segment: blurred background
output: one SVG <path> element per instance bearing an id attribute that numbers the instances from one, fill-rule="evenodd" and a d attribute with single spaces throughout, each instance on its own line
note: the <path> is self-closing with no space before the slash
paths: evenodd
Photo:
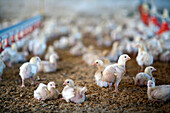
<path id="1" fill-rule="evenodd" d="M 60 16 L 67 15 L 67 16 L 80 14 L 83 15 L 104 15 L 111 14 L 115 12 L 118 12 L 118 10 L 123 9 L 132 11 L 136 10 L 137 12 L 137 8 L 138 4 L 143 0 L 0 0 L 0 20 L 6 19 L 23 18 L 27 18 L 35 15 L 39 13 L 39 12 L 43 13 L 47 16 Z M 170 10 L 170 0 L 154 0 L 154 2 L 159 12 L 160 11 L 161 12 L 163 8 L 168 8 L 166 9 Z"/>

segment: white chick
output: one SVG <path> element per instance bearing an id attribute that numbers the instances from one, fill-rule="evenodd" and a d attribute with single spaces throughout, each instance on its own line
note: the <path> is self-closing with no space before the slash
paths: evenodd
<path id="1" fill-rule="evenodd" d="M 95 76 L 96 84 L 101 87 L 108 87 L 109 84 L 106 82 L 104 82 L 102 77 L 103 77 L 104 64 L 102 60 L 96 60 L 93 65 L 96 65 L 98 69 L 95 73 Z"/>
<path id="2" fill-rule="evenodd" d="M 45 60 L 49 60 L 49 59 L 51 55 L 52 54 L 56 54 L 57 58 L 58 61 L 59 57 L 57 53 L 55 51 L 53 46 L 49 46 L 46 54 L 45 55 Z"/>
<path id="3" fill-rule="evenodd" d="M 85 101 L 85 94 L 84 94 L 87 90 L 87 88 L 85 87 L 81 88 L 83 87 L 74 86 L 74 81 L 70 79 L 68 79 L 62 84 L 66 85 L 63 90 L 62 93 L 63 99 L 67 101 L 65 102 L 71 102 L 69 101 L 76 103 L 81 103 Z"/>
<path id="4" fill-rule="evenodd" d="M 112 45 L 112 41 L 110 37 L 110 35 L 109 37 L 108 35 L 104 37 L 103 40 L 104 46 L 109 47 Z"/>
<path id="5" fill-rule="evenodd" d="M 60 49 L 58 48 L 62 49 L 65 49 L 69 47 L 69 44 L 68 37 L 61 37 L 59 41 L 56 40 L 53 44 L 55 48 L 56 49 Z"/>
<path id="6" fill-rule="evenodd" d="M 153 56 L 149 53 L 147 52 L 146 48 L 145 48 L 140 44 L 136 44 L 136 46 L 138 49 L 138 54 L 136 58 L 136 60 L 138 64 L 141 68 L 142 72 L 143 70 L 143 66 L 145 66 L 143 65 L 148 66 L 153 64 Z"/>
<path id="7" fill-rule="evenodd" d="M 3 71 L 5 68 L 6 67 L 2 59 L 3 57 L 4 56 L 0 55 L 0 82 L 2 80 L 1 75 L 2 77 Z"/>
<path id="8" fill-rule="evenodd" d="M 170 50 L 168 50 L 164 52 L 160 55 L 160 61 L 169 62 L 170 60 Z"/>
<path id="9" fill-rule="evenodd" d="M 27 37 L 20 40 L 18 40 L 14 43 L 16 44 L 18 49 L 21 49 L 28 43 L 29 37 Z"/>
<path id="10" fill-rule="evenodd" d="M 11 48 L 15 53 L 16 51 L 17 58 L 19 63 L 20 62 L 25 62 L 26 60 L 26 56 L 28 56 L 28 52 L 26 51 L 20 52 L 19 53 L 17 49 L 18 47 L 16 43 L 13 43 L 11 47 Z"/>
<path id="11" fill-rule="evenodd" d="M 28 48 L 29 52 L 33 52 L 34 46 L 37 41 L 38 43 L 38 40 L 36 39 L 31 39 L 33 40 L 29 40 L 28 44 Z"/>
<path id="12" fill-rule="evenodd" d="M 154 101 L 166 101 L 170 99 L 170 85 L 163 85 L 155 86 L 155 82 L 154 82 L 151 80 L 149 80 L 147 85 L 148 85 L 147 91 L 148 99 Z"/>
<path id="13" fill-rule="evenodd" d="M 77 44 L 70 49 L 70 54 L 74 55 L 75 56 L 80 56 L 87 51 L 87 50 L 84 45 L 80 42 L 77 43 Z"/>
<path id="14" fill-rule="evenodd" d="M 111 31 L 111 36 L 112 40 L 118 40 L 122 39 L 122 34 L 121 36 L 122 33 L 121 32 L 123 28 L 122 25 L 120 25 L 116 27 L 117 28 Z"/>
<path id="15" fill-rule="evenodd" d="M 138 50 L 139 49 L 135 48 L 135 44 L 136 46 L 134 39 L 133 41 L 133 37 L 129 37 L 129 38 L 126 43 L 127 43 L 125 48 L 127 53 L 132 54 L 134 55 L 132 56 L 136 56 L 136 54 Z"/>
<path id="16" fill-rule="evenodd" d="M 59 97 L 59 91 L 56 89 L 55 84 L 54 82 L 49 82 L 48 85 L 46 85 L 42 83 L 41 82 L 36 90 L 34 90 L 34 98 L 39 100 L 54 99 L 55 99 Z"/>
<path id="17" fill-rule="evenodd" d="M 46 39 L 41 38 L 43 39 L 41 39 L 37 41 L 36 42 L 33 47 L 33 54 L 35 55 L 42 56 L 43 55 L 45 51 L 47 46 L 45 40 Z M 45 38 L 45 37 L 44 36 L 44 38 Z"/>
<path id="18" fill-rule="evenodd" d="M 111 61 L 117 61 L 119 57 L 122 53 L 118 48 L 119 44 L 120 43 L 116 41 L 116 42 L 113 43 L 111 52 L 110 53 L 108 56 L 108 59 Z"/>
<path id="19" fill-rule="evenodd" d="M 118 92 L 118 86 L 122 78 L 126 72 L 125 65 L 127 61 L 131 59 L 127 54 L 124 54 L 120 56 L 118 60 L 118 63 L 117 63 L 110 65 L 109 65 L 104 69 L 103 74 L 103 79 L 104 81 L 109 83 L 109 88 L 111 88 L 112 84 L 110 84 L 114 82 L 115 84 L 114 83 L 115 87 L 115 91 L 113 92 Z"/>
<path id="20" fill-rule="evenodd" d="M 163 48 L 162 48 L 160 40 L 155 39 L 157 38 L 152 38 L 154 39 L 147 40 L 147 48 L 149 48 L 149 51 L 152 55 L 154 59 L 154 60 L 158 60 L 158 58 L 159 54 L 163 52 Z"/>
<path id="21" fill-rule="evenodd" d="M 89 65 L 92 65 L 95 60 L 99 59 L 99 56 L 96 54 L 99 54 L 95 52 L 93 46 L 89 46 L 88 48 L 88 52 L 83 55 L 82 58 L 85 63 Z"/>
<path id="22" fill-rule="evenodd" d="M 5 48 L 4 51 L 2 51 L 1 55 L 3 55 L 3 61 L 5 61 L 6 62 L 8 67 L 12 67 L 13 62 L 14 63 L 25 62 L 26 60 L 25 56 L 21 53 L 18 53 L 17 50 L 16 44 L 12 44 L 12 47 Z"/>
<path id="23" fill-rule="evenodd" d="M 104 63 L 104 67 L 108 67 L 106 66 L 113 64 L 113 62 L 111 63 L 109 59 L 105 58 L 103 61 Z"/>
<path id="24" fill-rule="evenodd" d="M 49 60 L 50 61 L 40 61 L 38 64 L 38 72 L 55 72 L 57 68 L 57 63 L 56 62 L 57 58 L 58 58 L 56 54 L 54 53 L 55 54 L 51 54 Z"/>
<path id="25" fill-rule="evenodd" d="M 37 67 L 38 62 L 40 62 L 41 61 L 39 57 L 35 56 L 36 57 L 32 57 L 29 62 L 24 63 L 20 68 L 20 72 L 19 75 L 21 76 L 22 82 L 22 86 L 20 87 L 25 87 L 24 80 L 25 82 L 25 79 L 31 78 L 32 80 L 32 84 L 34 84 L 34 77 L 36 74 L 38 70 L 38 65 Z"/>
<path id="26" fill-rule="evenodd" d="M 155 80 L 152 75 L 152 71 L 156 71 L 157 70 L 153 67 L 151 66 L 147 66 L 149 67 L 146 67 L 144 72 L 141 72 L 136 75 L 136 79 L 134 76 L 133 78 L 136 86 L 137 85 L 142 86 L 147 85 L 147 83 L 149 80 L 153 80 L 155 83 Z"/>

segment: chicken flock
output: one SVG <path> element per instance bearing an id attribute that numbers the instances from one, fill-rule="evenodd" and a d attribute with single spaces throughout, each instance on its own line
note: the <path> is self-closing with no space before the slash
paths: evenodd
<path id="1" fill-rule="evenodd" d="M 57 63 L 61 56 L 54 50 L 61 49 L 64 51 L 66 49 L 70 49 L 70 53 L 74 56 L 82 56 L 82 61 L 90 66 L 96 65 L 97 70 L 94 75 L 97 86 L 102 87 L 109 87 L 111 91 L 113 83 L 115 88 L 114 92 L 117 93 L 119 92 L 118 88 L 119 84 L 126 73 L 126 63 L 131 59 L 129 55 L 136 56 L 136 60 L 140 68 L 139 73 L 136 73 L 136 77 L 133 77 L 135 85 L 142 86 L 147 86 L 148 89 L 146 93 L 149 100 L 158 101 L 166 101 L 170 99 L 170 85 L 165 85 L 155 86 L 156 81 L 154 77 L 152 76 L 152 72 L 157 70 L 151 65 L 156 61 L 170 62 L 170 31 L 165 32 L 160 35 L 153 35 L 156 31 L 145 25 L 140 21 L 138 16 L 134 15 L 131 17 L 122 14 L 121 16 L 113 17 L 114 19 L 103 17 L 96 20 L 95 18 L 80 18 L 76 21 L 75 17 L 69 17 L 60 19 L 48 19 L 44 21 L 44 27 L 41 29 L 36 29 L 33 33 L 18 41 L 11 46 L 4 49 L 0 56 L 0 80 L 2 79 L 3 71 L 6 67 L 11 67 L 17 63 L 23 63 L 19 69 L 19 76 L 21 77 L 22 83 L 21 87 L 25 87 L 25 83 L 27 79 L 31 79 L 34 86 L 34 80 L 40 80 L 42 76 L 37 76 L 37 73 L 41 72 L 42 73 L 57 72 Z M 39 100 L 54 99 L 58 99 L 60 94 L 62 95 L 62 100 L 68 102 L 81 103 L 85 101 L 85 92 L 89 89 L 85 87 L 75 86 L 74 81 L 68 78 L 64 82 L 65 87 L 61 93 L 57 90 L 53 81 L 49 82 L 46 86 L 44 83 L 40 83 L 36 90 L 34 92 L 34 98 Z M 111 51 L 107 50 L 96 50 L 93 45 L 86 46 L 83 42 L 83 38 L 92 38 L 92 40 L 95 40 L 96 44 L 99 48 L 106 47 L 112 47 Z M 53 45 L 47 46 L 47 42 L 52 39 L 57 37 L 59 36 L 61 37 L 53 42 Z M 27 56 L 32 52 L 34 56 L 27 62 Z M 87 33 L 89 37 L 85 37 Z M 39 57 L 44 58 L 44 61 Z"/>

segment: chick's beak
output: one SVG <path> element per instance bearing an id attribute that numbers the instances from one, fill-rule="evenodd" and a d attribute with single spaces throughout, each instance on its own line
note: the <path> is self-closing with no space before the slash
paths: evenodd
<path id="1" fill-rule="evenodd" d="M 94 61 L 93 65 L 95 66 L 96 64 Z"/>
<path id="2" fill-rule="evenodd" d="M 128 57 L 127 56 L 127 60 L 130 60 L 132 58 Z"/>
<path id="3" fill-rule="evenodd" d="M 55 88 L 55 85 L 53 85 L 52 88 Z"/>
<path id="4" fill-rule="evenodd" d="M 156 71 L 155 67 L 154 69 L 153 67 L 153 71 Z"/>
<path id="5" fill-rule="evenodd" d="M 66 85 L 65 81 L 63 84 L 64 85 Z"/>

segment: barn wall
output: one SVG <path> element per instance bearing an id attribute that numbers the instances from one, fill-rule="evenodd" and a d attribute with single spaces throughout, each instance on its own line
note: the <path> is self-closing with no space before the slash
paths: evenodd
<path id="1" fill-rule="evenodd" d="M 43 2 L 44 1 L 45 5 L 44 10 L 45 14 L 49 16 L 66 15 L 70 15 L 79 13 L 90 14 L 101 14 L 101 13 L 105 14 L 109 12 L 113 13 L 111 12 L 118 11 L 115 9 L 122 8 L 126 8 L 130 10 L 136 10 L 136 7 L 139 1 L 140 0 L 4 0 L 0 0 L 0 18 L 16 18 L 21 17 L 21 18 L 25 17 L 29 17 L 38 13 L 40 8 L 42 10 Z M 169 9 L 170 11 L 169 3 L 170 5 L 170 0 L 155 0 L 155 3 L 158 8 L 161 9 L 165 7 Z"/>

